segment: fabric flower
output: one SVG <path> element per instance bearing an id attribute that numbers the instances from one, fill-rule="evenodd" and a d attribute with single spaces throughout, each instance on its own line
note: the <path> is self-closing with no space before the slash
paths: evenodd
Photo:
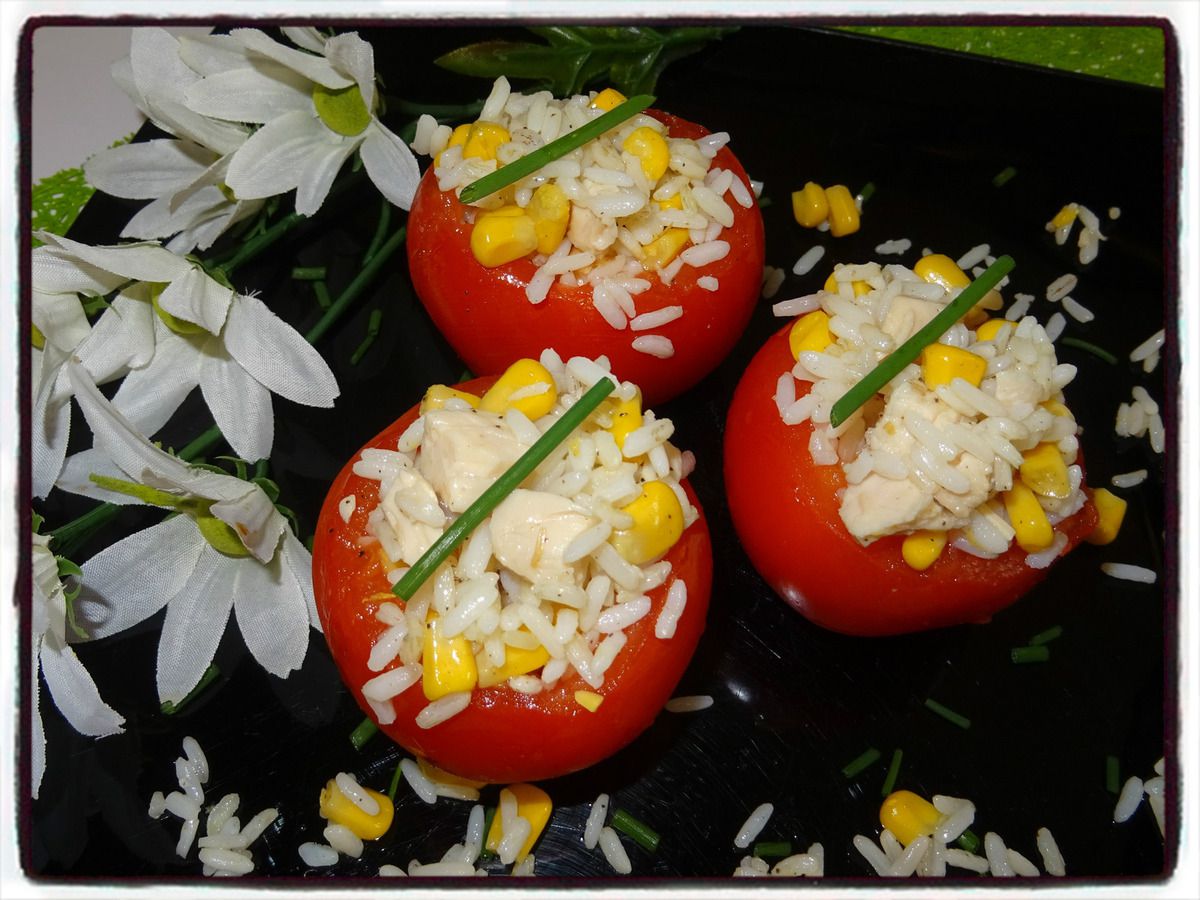
<path id="1" fill-rule="evenodd" d="M 157 656 L 157 685 L 161 701 L 178 703 L 194 688 L 211 662 L 232 612 L 249 651 L 264 669 L 281 678 L 300 667 L 306 655 L 309 625 L 320 628 L 312 592 L 311 558 L 259 485 L 190 465 L 150 444 L 103 396 L 80 366 L 72 363 L 67 366 L 76 399 L 95 437 L 96 445 L 130 481 L 126 487 L 144 502 L 175 509 L 179 514 L 110 546 L 83 564 L 83 585 L 76 607 L 93 639 L 113 635 L 167 608 Z"/>
<path id="2" fill-rule="evenodd" d="M 112 402 L 142 432 L 152 435 L 166 423 L 193 389 L 198 385 L 216 423 L 237 455 L 253 461 L 269 455 L 273 441 L 272 392 L 303 405 L 330 407 L 338 395 L 337 380 L 320 354 L 258 298 L 238 293 L 207 275 L 200 266 L 153 243 L 95 247 L 45 233 L 38 236 L 84 267 L 137 282 L 124 290 L 129 303 L 140 302 L 143 325 L 152 340 L 153 354 L 132 363 Z"/>
<path id="3" fill-rule="evenodd" d="M 337 174 L 348 157 L 357 151 L 372 182 L 391 203 L 408 210 L 420 178 L 418 163 L 403 141 L 380 123 L 375 114 L 377 99 L 372 46 L 353 32 L 325 38 L 312 29 L 284 29 L 289 38 L 305 49 L 288 48 L 257 29 L 234 29 L 228 36 L 245 48 L 245 64 L 209 74 L 185 88 L 182 100 L 193 113 L 234 123 L 254 123 L 262 126 L 231 155 L 225 181 L 240 199 L 265 198 L 296 189 L 296 212 L 311 216 L 320 208 Z M 209 68 L 220 68 L 215 59 Z"/>
<path id="4" fill-rule="evenodd" d="M 59 576 L 58 562 L 49 547 L 49 537 L 33 532 L 32 537 L 32 609 L 31 672 L 41 672 L 54 703 L 72 727 L 82 735 L 101 737 L 121 732 L 125 719 L 103 701 L 93 680 L 67 642 L 66 599 L 64 588 Z M 40 709 L 40 688 L 35 675 L 31 688 L 32 728 L 31 748 L 32 770 L 32 796 L 37 799 L 46 764 L 46 744 Z"/>

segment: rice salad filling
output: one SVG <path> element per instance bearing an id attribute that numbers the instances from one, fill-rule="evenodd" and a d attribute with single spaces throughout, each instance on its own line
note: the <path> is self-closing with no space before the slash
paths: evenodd
<path id="1" fill-rule="evenodd" d="M 593 306 L 613 329 L 634 331 L 633 349 L 666 359 L 675 354 L 670 338 L 649 332 L 684 314 L 681 306 L 638 313 L 637 296 L 650 288 L 654 278 L 669 286 L 684 265 L 700 269 L 727 256 L 731 245 L 720 235 L 734 224 L 734 204 L 749 209 L 757 202 L 751 184 L 732 170 L 713 165 L 714 158 L 730 139 L 725 131 L 694 139 L 669 137 L 667 125 L 651 115 L 638 114 L 526 177 L 466 208 L 473 255 L 483 266 L 494 267 L 528 256 L 538 268 L 525 289 L 530 304 L 542 303 L 556 281 L 567 287 L 590 286 Z M 495 83 L 477 121 L 453 129 L 424 114 L 418 123 L 412 149 L 433 156 L 438 189 L 459 194 L 465 186 L 595 119 L 626 99 L 612 88 L 559 100 L 546 90 L 526 95 L 513 90 L 502 76 Z M 720 288 L 718 278 L 703 275 L 702 287 L 713 292 Z"/>
<path id="2" fill-rule="evenodd" d="M 832 405 L 957 296 L 970 280 L 949 257 L 930 253 L 912 269 L 896 264 L 838 265 L 821 292 L 784 303 L 777 313 L 800 314 L 789 335 L 795 367 L 779 376 L 774 399 L 785 424 L 811 423 L 809 450 L 816 465 L 841 465 L 848 483 L 840 499 L 840 515 L 849 532 L 864 546 L 886 535 L 905 535 L 903 558 L 914 569 L 931 566 L 947 544 L 978 557 L 993 558 L 1008 551 L 1014 541 L 1026 554 L 1026 564 L 1039 569 L 1049 565 L 1069 542 L 1054 526 L 1079 511 L 1085 502 L 1082 467 L 1077 463 L 1079 428 L 1061 393 L 1077 374 L 1074 366 L 1057 362 L 1054 345 L 1035 318 L 988 318 L 984 310 L 1003 306 L 998 291 L 990 291 L 973 310 L 836 429 L 829 424 Z"/>
<path id="3" fill-rule="evenodd" d="M 651 612 L 650 591 L 667 584 L 667 598 L 655 622 L 655 639 L 670 640 L 687 601 L 686 587 L 662 557 L 699 516 L 680 483 L 690 473 L 695 460 L 668 442 L 675 426 L 641 407 L 640 391 L 630 382 L 620 382 L 606 401 L 474 530 L 465 543 L 430 576 L 407 603 L 383 601 L 374 615 L 386 627 L 373 644 L 367 667 L 378 674 L 361 687 L 381 726 L 396 721 L 392 699 L 420 682 L 429 702 L 415 718 L 419 727 L 433 727 L 468 707 L 475 690 L 495 687 L 536 695 L 576 672 L 583 683 L 574 698 L 581 706 L 598 705 L 606 672 L 626 644 L 625 630 Z M 426 393 L 415 421 L 400 436 L 396 450 L 365 449 L 353 466 L 354 474 L 378 482 L 378 497 L 358 497 L 356 502 L 373 506 L 360 547 L 380 553 L 388 581 L 394 585 L 453 521 L 598 380 L 612 377 L 606 359 L 572 358 L 565 363 L 549 349 L 537 360 L 519 360 L 482 397 L 436 384 Z"/>

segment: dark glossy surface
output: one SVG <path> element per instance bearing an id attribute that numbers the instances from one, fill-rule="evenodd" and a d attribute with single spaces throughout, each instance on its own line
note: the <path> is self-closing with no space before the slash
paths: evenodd
<path id="1" fill-rule="evenodd" d="M 1131 491 L 1125 529 L 1110 547 L 1085 546 L 1057 566 L 1043 585 L 989 624 L 890 639 L 853 639 L 819 630 L 778 600 L 755 574 L 734 538 L 722 497 L 720 448 L 724 410 L 744 364 L 777 323 L 764 301 L 732 356 L 695 390 L 660 410 L 677 422 L 676 444 L 695 450 L 699 464 L 693 479 L 714 533 L 716 578 L 708 629 L 679 692 L 712 694 L 716 704 L 704 713 L 661 717 L 634 745 L 589 771 L 546 784 L 557 809 L 536 852 L 539 875 L 606 876 L 611 870 L 578 839 L 589 803 L 601 791 L 664 835 L 653 857 L 627 842 L 636 875 L 723 879 L 739 863 L 732 839 L 751 808 L 769 799 L 776 811 L 761 839 L 824 843 L 828 877 L 854 880 L 872 874 L 850 843 L 855 833 L 876 834 L 881 782 L 893 748 L 905 752 L 898 787 L 973 798 L 978 808 L 975 832 L 992 830 L 1036 863 L 1035 830 L 1053 830 L 1073 876 L 1155 878 L 1171 867 L 1175 817 L 1169 814 L 1166 852 L 1147 806 L 1121 827 L 1110 823 L 1115 797 L 1105 790 L 1105 759 L 1118 755 L 1123 775 L 1147 776 L 1165 750 L 1173 782 L 1170 736 L 1175 731 L 1174 455 L 1155 456 L 1144 440 L 1112 438 L 1112 419 L 1134 383 L 1145 385 L 1173 419 L 1178 356 L 1172 351 L 1152 376 L 1126 361 L 1130 350 L 1175 315 L 1162 238 L 1172 233 L 1174 171 L 1164 168 L 1164 99 L 1157 91 L 808 30 L 746 28 L 700 54 L 673 64 L 659 82 L 658 106 L 734 136 L 732 145 L 751 175 L 766 182 L 767 263 L 786 268 L 816 242 L 828 253 L 809 276 L 789 276 L 777 299 L 816 291 L 835 262 L 865 262 L 883 240 L 908 237 L 914 248 L 897 260 L 912 265 L 924 246 L 956 257 L 981 241 L 1018 262 L 1010 289 L 1038 295 L 1032 311 L 1043 320 L 1057 308 L 1043 300 L 1046 284 L 1068 270 L 1081 276 L 1074 296 L 1098 315 L 1088 326 L 1070 321 L 1065 333 L 1102 345 L 1122 360 L 1113 367 L 1082 351 L 1062 347 L 1059 359 L 1080 366 L 1067 396 L 1081 422 L 1091 484 L 1106 485 L 1112 474 L 1147 467 L 1151 478 Z M 55 712 L 46 711 L 49 770 L 24 832 L 25 865 L 46 877 L 199 877 L 199 863 L 173 856 L 179 821 L 145 816 L 149 795 L 174 785 L 172 762 L 189 733 L 205 748 L 214 774 L 206 795 L 241 794 L 243 819 L 270 804 L 282 817 L 253 847 L 259 873 L 300 877 L 299 843 L 322 838 L 316 795 L 327 777 L 347 769 L 373 788 L 386 788 L 400 753 L 379 736 L 356 753 L 346 738 L 361 719 L 315 632 L 304 669 L 283 683 L 258 668 L 231 627 L 218 654 L 221 680 L 175 717 L 160 715 L 153 688 L 158 619 L 151 626 L 79 650 L 106 699 L 127 718 L 127 734 L 95 742 L 75 736 Z M 457 379 L 462 369 L 411 293 L 400 254 L 389 273 L 318 346 L 338 375 L 343 395 L 334 411 L 301 409 L 278 399 L 273 472 L 307 536 L 328 482 L 354 450 L 419 398 L 427 383 Z M 293 264 L 328 265 L 334 293 L 352 278 L 374 229 L 377 201 L 366 188 L 323 209 L 317 222 L 235 277 L 239 290 L 257 290 L 302 331 L 319 315 L 309 287 L 288 277 Z M 480 31 L 370 31 L 387 89 L 421 101 L 460 100 L 486 93 L 487 84 L 445 75 L 428 65 L 437 52 L 480 37 Z M 402 785 L 394 828 L 358 861 L 344 861 L 332 873 L 371 876 L 381 864 L 434 860 L 462 836 L 470 804 L 445 800 L 427 808 Z M 858 234 L 836 240 L 793 223 L 788 194 L 808 181 L 876 186 Z M 1043 225 L 1067 201 L 1122 210 L 1094 264 L 1080 268 L 1073 244 L 1057 248 Z M 98 196 L 80 218 L 74 237 L 112 243 L 131 206 Z M 1008 651 L 1054 624 L 1064 628 L 1046 664 L 1015 666 Z M 1109 579 L 1098 568 L 1106 559 L 1151 566 L 1161 573 L 1154 587 Z M 209 423 L 192 404 L 163 436 L 179 446 Z M 348 364 L 374 307 L 384 311 L 379 339 L 356 367 Z M 962 731 L 923 708 L 930 696 L 972 719 Z M 884 758 L 850 781 L 840 769 L 870 746 Z M 51 528 L 83 508 L 57 496 L 44 507 Z M 155 520 L 153 513 L 124 512 L 107 539 Z M 1000 189 L 991 178 L 1010 165 L 1018 174 Z"/>

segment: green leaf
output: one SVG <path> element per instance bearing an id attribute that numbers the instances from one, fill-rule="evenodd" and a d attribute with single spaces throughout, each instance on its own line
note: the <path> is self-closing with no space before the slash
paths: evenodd
<path id="1" fill-rule="evenodd" d="M 437 59 L 436 64 L 457 73 L 476 77 L 495 78 L 501 75 L 544 83 L 556 94 L 562 96 L 578 93 L 593 84 L 610 84 L 627 95 L 653 92 L 658 77 L 670 62 L 692 53 L 735 29 L 730 28 L 692 27 L 659 30 L 641 26 L 537 26 L 528 29 L 545 44 L 517 41 L 485 41 L 459 48 Z"/>

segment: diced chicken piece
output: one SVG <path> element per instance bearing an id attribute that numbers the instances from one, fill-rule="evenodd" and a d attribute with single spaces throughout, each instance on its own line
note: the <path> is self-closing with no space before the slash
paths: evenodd
<path id="1" fill-rule="evenodd" d="M 410 468 L 400 469 L 393 481 L 389 490 L 390 498 L 395 507 L 414 520 L 441 529 L 446 523 L 446 518 L 433 487 L 420 473 Z"/>
<path id="2" fill-rule="evenodd" d="M 392 561 L 412 566 L 417 562 L 424 553 L 441 535 L 442 529 L 413 519 L 399 508 L 396 503 L 395 494 L 389 494 L 381 500 L 381 508 L 399 548 L 399 559 Z M 387 547 L 388 551 L 392 553 L 392 547 Z"/>
<path id="3" fill-rule="evenodd" d="M 884 332 L 893 338 L 897 346 L 903 343 L 935 317 L 945 307 L 929 301 L 899 295 L 893 299 L 881 327 Z"/>
<path id="4" fill-rule="evenodd" d="M 1044 399 L 1042 391 L 1036 380 L 1026 373 L 1014 367 L 997 373 L 995 377 L 995 394 L 997 399 L 1011 409 L 1017 409 L 1016 418 L 1022 418 L 1030 412 Z"/>
<path id="5" fill-rule="evenodd" d="M 545 492 L 517 489 L 502 501 L 492 513 L 490 525 L 494 556 L 507 568 L 530 581 L 544 581 L 559 580 L 570 571 L 570 566 L 563 561 L 564 550 L 572 540 L 595 522 L 566 498 Z"/>
<path id="6" fill-rule="evenodd" d="M 919 518 L 930 502 L 930 495 L 910 479 L 891 479 L 872 471 L 859 484 L 849 485 L 844 492 L 839 512 L 847 528 L 860 542 L 867 543 L 882 536 L 911 528 L 911 522 Z"/>
<path id="7" fill-rule="evenodd" d="M 529 448 L 514 436 L 497 415 L 471 410 L 451 410 L 439 409 L 426 412 L 422 448 L 417 457 L 417 470 L 431 485 L 444 505 L 457 514 L 463 512 L 505 471 Z"/>
<path id="8" fill-rule="evenodd" d="M 570 219 L 568 229 L 568 237 L 577 248 L 597 252 L 605 250 L 615 242 L 618 236 L 618 226 L 613 222 L 606 222 L 586 208 L 578 204 L 572 204 Z"/>
<path id="9" fill-rule="evenodd" d="M 963 453 L 951 464 L 954 468 L 968 477 L 971 487 L 964 493 L 953 493 L 943 488 L 935 493 L 934 499 L 958 520 L 954 525 L 947 527 L 960 527 L 965 524 L 972 511 L 987 499 L 991 491 L 991 466 L 968 453 Z"/>

